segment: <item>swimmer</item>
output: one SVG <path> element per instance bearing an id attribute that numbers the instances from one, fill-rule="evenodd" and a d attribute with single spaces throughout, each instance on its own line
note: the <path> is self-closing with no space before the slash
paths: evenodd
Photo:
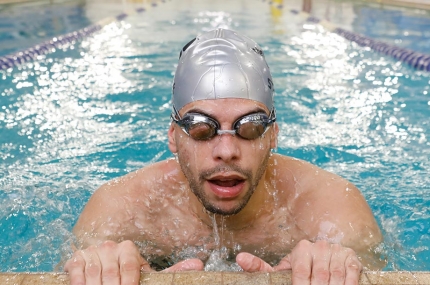
<path id="1" fill-rule="evenodd" d="M 212 252 L 223 248 L 227 258 L 245 272 L 267 272 L 291 270 L 293 284 L 357 284 L 363 268 L 376 269 L 380 260 L 374 249 L 382 242 L 381 232 L 368 205 L 359 190 L 349 181 L 304 161 L 271 152 L 277 147 L 278 127 L 274 103 L 274 84 L 261 47 L 252 40 L 235 32 L 223 28 L 201 34 L 182 49 L 173 84 L 171 125 L 168 130 L 168 146 L 175 158 L 155 163 L 103 185 L 93 194 L 80 216 L 73 230 L 77 240 L 76 249 L 63 268 L 69 273 L 71 284 L 139 284 L 140 272 L 203 270 Z"/>

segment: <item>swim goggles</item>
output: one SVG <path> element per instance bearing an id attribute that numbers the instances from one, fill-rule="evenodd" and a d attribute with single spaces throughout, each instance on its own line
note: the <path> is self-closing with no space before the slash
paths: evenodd
<path id="1" fill-rule="evenodd" d="M 253 140 L 263 135 L 267 131 L 268 127 L 276 121 L 276 116 L 274 108 L 268 116 L 266 113 L 260 112 L 246 115 L 240 118 L 233 123 L 233 130 L 220 130 L 219 122 L 209 116 L 198 113 L 187 113 L 181 118 L 175 109 L 171 116 L 173 121 L 180 126 L 183 131 L 189 136 L 195 140 L 209 140 L 218 135 L 227 134 L 236 135 L 243 139 L 249 140 Z"/>

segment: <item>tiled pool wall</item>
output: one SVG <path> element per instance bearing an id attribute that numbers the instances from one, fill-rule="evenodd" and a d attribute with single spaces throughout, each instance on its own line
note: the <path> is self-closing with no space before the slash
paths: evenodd
<path id="1" fill-rule="evenodd" d="M 195 272 L 161 273 L 142 273 L 140 283 L 143 284 L 186 284 L 190 285 L 199 284 L 209 284 L 214 285 L 235 284 L 252 285 L 256 284 L 263 285 L 285 285 L 292 284 L 290 271 L 285 272 L 267 273 L 216 272 Z M 381 284 L 385 285 L 392 284 L 426 284 L 430 285 L 430 272 L 382 271 L 365 271 L 361 275 L 359 284 Z M 69 278 L 67 274 L 63 273 L 0 273 L 0 285 L 33 285 L 42 284 L 51 285 L 69 284 Z M 369 2 L 375 2 L 380 4 L 397 5 L 430 10 L 430 0 L 366 0 Z M 9 4 L 25 2 L 40 2 L 57 3 L 66 2 L 69 0 L 39 0 L 35 1 L 21 0 L 0 0 L 0 4 Z"/>
<path id="2" fill-rule="evenodd" d="M 140 284 L 146 284 L 151 285 L 155 284 L 170 285 L 182 285 L 180 284 L 195 285 L 207 284 L 214 285 L 231 285 L 235 284 L 252 285 L 287 285 L 292 284 L 290 272 L 262 273 L 217 272 L 183 272 L 181 273 L 142 273 L 140 281 Z M 366 285 L 370 284 L 374 285 L 379 284 L 384 285 L 393 284 L 430 284 L 430 272 L 362 272 L 359 284 Z M 48 273 L 33 273 L 29 274 L 25 273 L 18 274 L 8 273 L 4 273 L 0 275 L 0 284 L 5 285 L 36 285 L 40 284 L 51 285 L 64 285 L 69 284 L 69 280 L 68 275 L 64 274 Z"/>

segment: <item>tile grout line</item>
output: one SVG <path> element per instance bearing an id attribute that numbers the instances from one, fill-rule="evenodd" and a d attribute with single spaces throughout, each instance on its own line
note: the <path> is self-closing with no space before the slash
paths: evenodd
<path id="1" fill-rule="evenodd" d="M 369 278 L 368 277 L 366 272 L 362 272 L 361 275 L 363 279 L 363 276 L 366 280 L 367 285 L 368 284 L 372 284 L 373 285 L 373 283 L 371 283 Z M 359 282 L 362 283 L 364 282 Z M 363 281 L 362 279 L 361 281 Z"/>
<path id="2" fill-rule="evenodd" d="M 175 277 L 176 273 L 174 270 L 172 278 L 171 285 L 174 285 L 175 281 Z"/>

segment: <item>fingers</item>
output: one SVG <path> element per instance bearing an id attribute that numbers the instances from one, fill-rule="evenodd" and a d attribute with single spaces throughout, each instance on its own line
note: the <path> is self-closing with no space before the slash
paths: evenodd
<path id="1" fill-rule="evenodd" d="M 349 285 L 358 284 L 361 272 L 363 267 L 356 254 L 352 249 L 344 247 L 338 244 L 332 244 L 331 247 L 332 255 L 331 253 L 330 268 L 330 285 L 345 284 Z"/>
<path id="2" fill-rule="evenodd" d="M 331 245 L 327 242 L 323 241 L 319 241 L 311 245 L 313 248 L 312 260 L 313 262 L 312 266 L 311 283 L 320 284 L 329 284 L 330 278 L 330 271 L 331 249 Z"/>
<path id="3" fill-rule="evenodd" d="M 251 254 L 244 252 L 237 254 L 236 261 L 237 263 L 244 271 L 249 272 L 270 272 L 274 271 L 273 267 L 261 259 Z"/>
<path id="4" fill-rule="evenodd" d="M 103 261 L 101 272 L 101 280 L 103 285 L 113 285 L 120 284 L 120 280 L 121 280 L 118 262 L 118 257 L 115 253 L 117 250 L 117 244 L 111 241 L 106 241 L 101 245 L 98 253 L 99 259 Z M 93 283 L 88 283 L 91 284 Z"/>
<path id="5" fill-rule="evenodd" d="M 68 272 L 70 277 L 70 284 L 73 285 L 80 285 L 85 284 L 85 277 L 84 273 L 85 269 L 85 260 L 81 254 L 81 251 L 76 251 L 72 257 L 72 258 L 68 260 L 65 264 L 64 268 L 65 272 Z"/>
<path id="6" fill-rule="evenodd" d="M 291 263 L 292 275 L 292 283 L 296 285 L 306 285 L 310 284 L 312 269 L 313 258 L 312 249 L 312 243 L 305 240 L 301 240 L 296 246 L 293 250 L 287 257 Z"/>
<path id="7" fill-rule="evenodd" d="M 315 284 L 328 284 L 332 285 L 345 284 L 349 285 L 358 284 L 358 282 L 362 268 L 361 264 L 355 253 L 352 249 L 344 247 L 338 244 L 331 244 L 326 241 L 318 241 L 314 243 L 304 240 L 299 242 L 293 250 L 287 257 L 283 259 L 279 265 L 275 267 L 275 270 L 282 270 L 286 269 L 290 266 L 292 270 L 292 280 L 294 285 Z"/>
<path id="8" fill-rule="evenodd" d="M 164 272 L 168 272 L 187 271 L 193 271 L 193 270 L 197 271 L 201 271 L 204 269 L 204 265 L 202 261 L 198 259 L 189 259 L 180 262 L 162 271 Z"/>
<path id="9" fill-rule="evenodd" d="M 284 258 L 279 262 L 279 264 L 273 267 L 275 271 L 290 270 L 292 269 L 290 259 L 289 261 L 289 256 L 288 256 Z"/>
<path id="10" fill-rule="evenodd" d="M 358 281 L 360 277 L 361 272 L 363 269 L 363 267 L 354 252 L 353 256 L 351 253 L 348 257 L 345 264 L 346 270 L 345 284 L 348 285 L 354 285 L 358 284 Z"/>
<path id="11" fill-rule="evenodd" d="M 331 279 L 330 280 L 332 285 L 343 284 L 345 280 L 346 274 L 345 262 L 346 258 L 346 251 L 343 251 L 341 246 L 337 244 L 331 246 L 333 246 L 333 251 L 330 262 Z"/>
<path id="12" fill-rule="evenodd" d="M 133 284 L 139 285 L 141 269 L 151 270 L 147 262 L 143 259 L 134 243 L 130 241 L 125 241 L 119 244 L 111 241 L 107 241 L 97 247 L 93 245 L 84 250 L 76 251 L 70 260 L 67 261 L 64 270 L 69 273 L 71 285 L 81 285 L 86 284 L 97 285 L 101 284 L 108 285 Z"/>
<path id="13" fill-rule="evenodd" d="M 118 244 L 112 241 L 106 241 L 99 246 L 91 246 L 84 250 L 80 250 L 75 252 L 71 259 L 66 262 L 64 269 L 69 273 L 71 285 L 81 285 L 86 284 L 97 285 L 101 284 L 106 285 L 120 285 L 139 284 L 140 280 L 141 271 L 148 272 L 154 271 L 150 266 L 148 262 L 142 258 L 139 251 L 134 243 L 130 241 L 125 241 Z M 165 272 L 185 271 L 196 270 L 201 271 L 204 267 L 203 261 L 197 259 L 190 259 L 180 262 L 165 270 Z"/>
<path id="14" fill-rule="evenodd" d="M 85 266 L 85 274 L 86 284 L 92 284 L 97 285 L 101 284 L 101 264 L 100 259 L 97 253 L 97 248 L 94 246 L 92 246 L 88 248 L 86 252 L 83 252 L 83 257 L 84 255 L 86 263 Z"/>
<path id="15" fill-rule="evenodd" d="M 119 261 L 117 261 L 117 265 L 119 262 L 121 280 L 121 284 L 140 284 L 140 276 L 141 270 L 145 266 L 145 271 L 154 271 L 150 267 L 148 263 L 143 259 L 134 243 L 130 241 L 125 241 L 120 244 L 121 246 L 119 256 Z"/>

